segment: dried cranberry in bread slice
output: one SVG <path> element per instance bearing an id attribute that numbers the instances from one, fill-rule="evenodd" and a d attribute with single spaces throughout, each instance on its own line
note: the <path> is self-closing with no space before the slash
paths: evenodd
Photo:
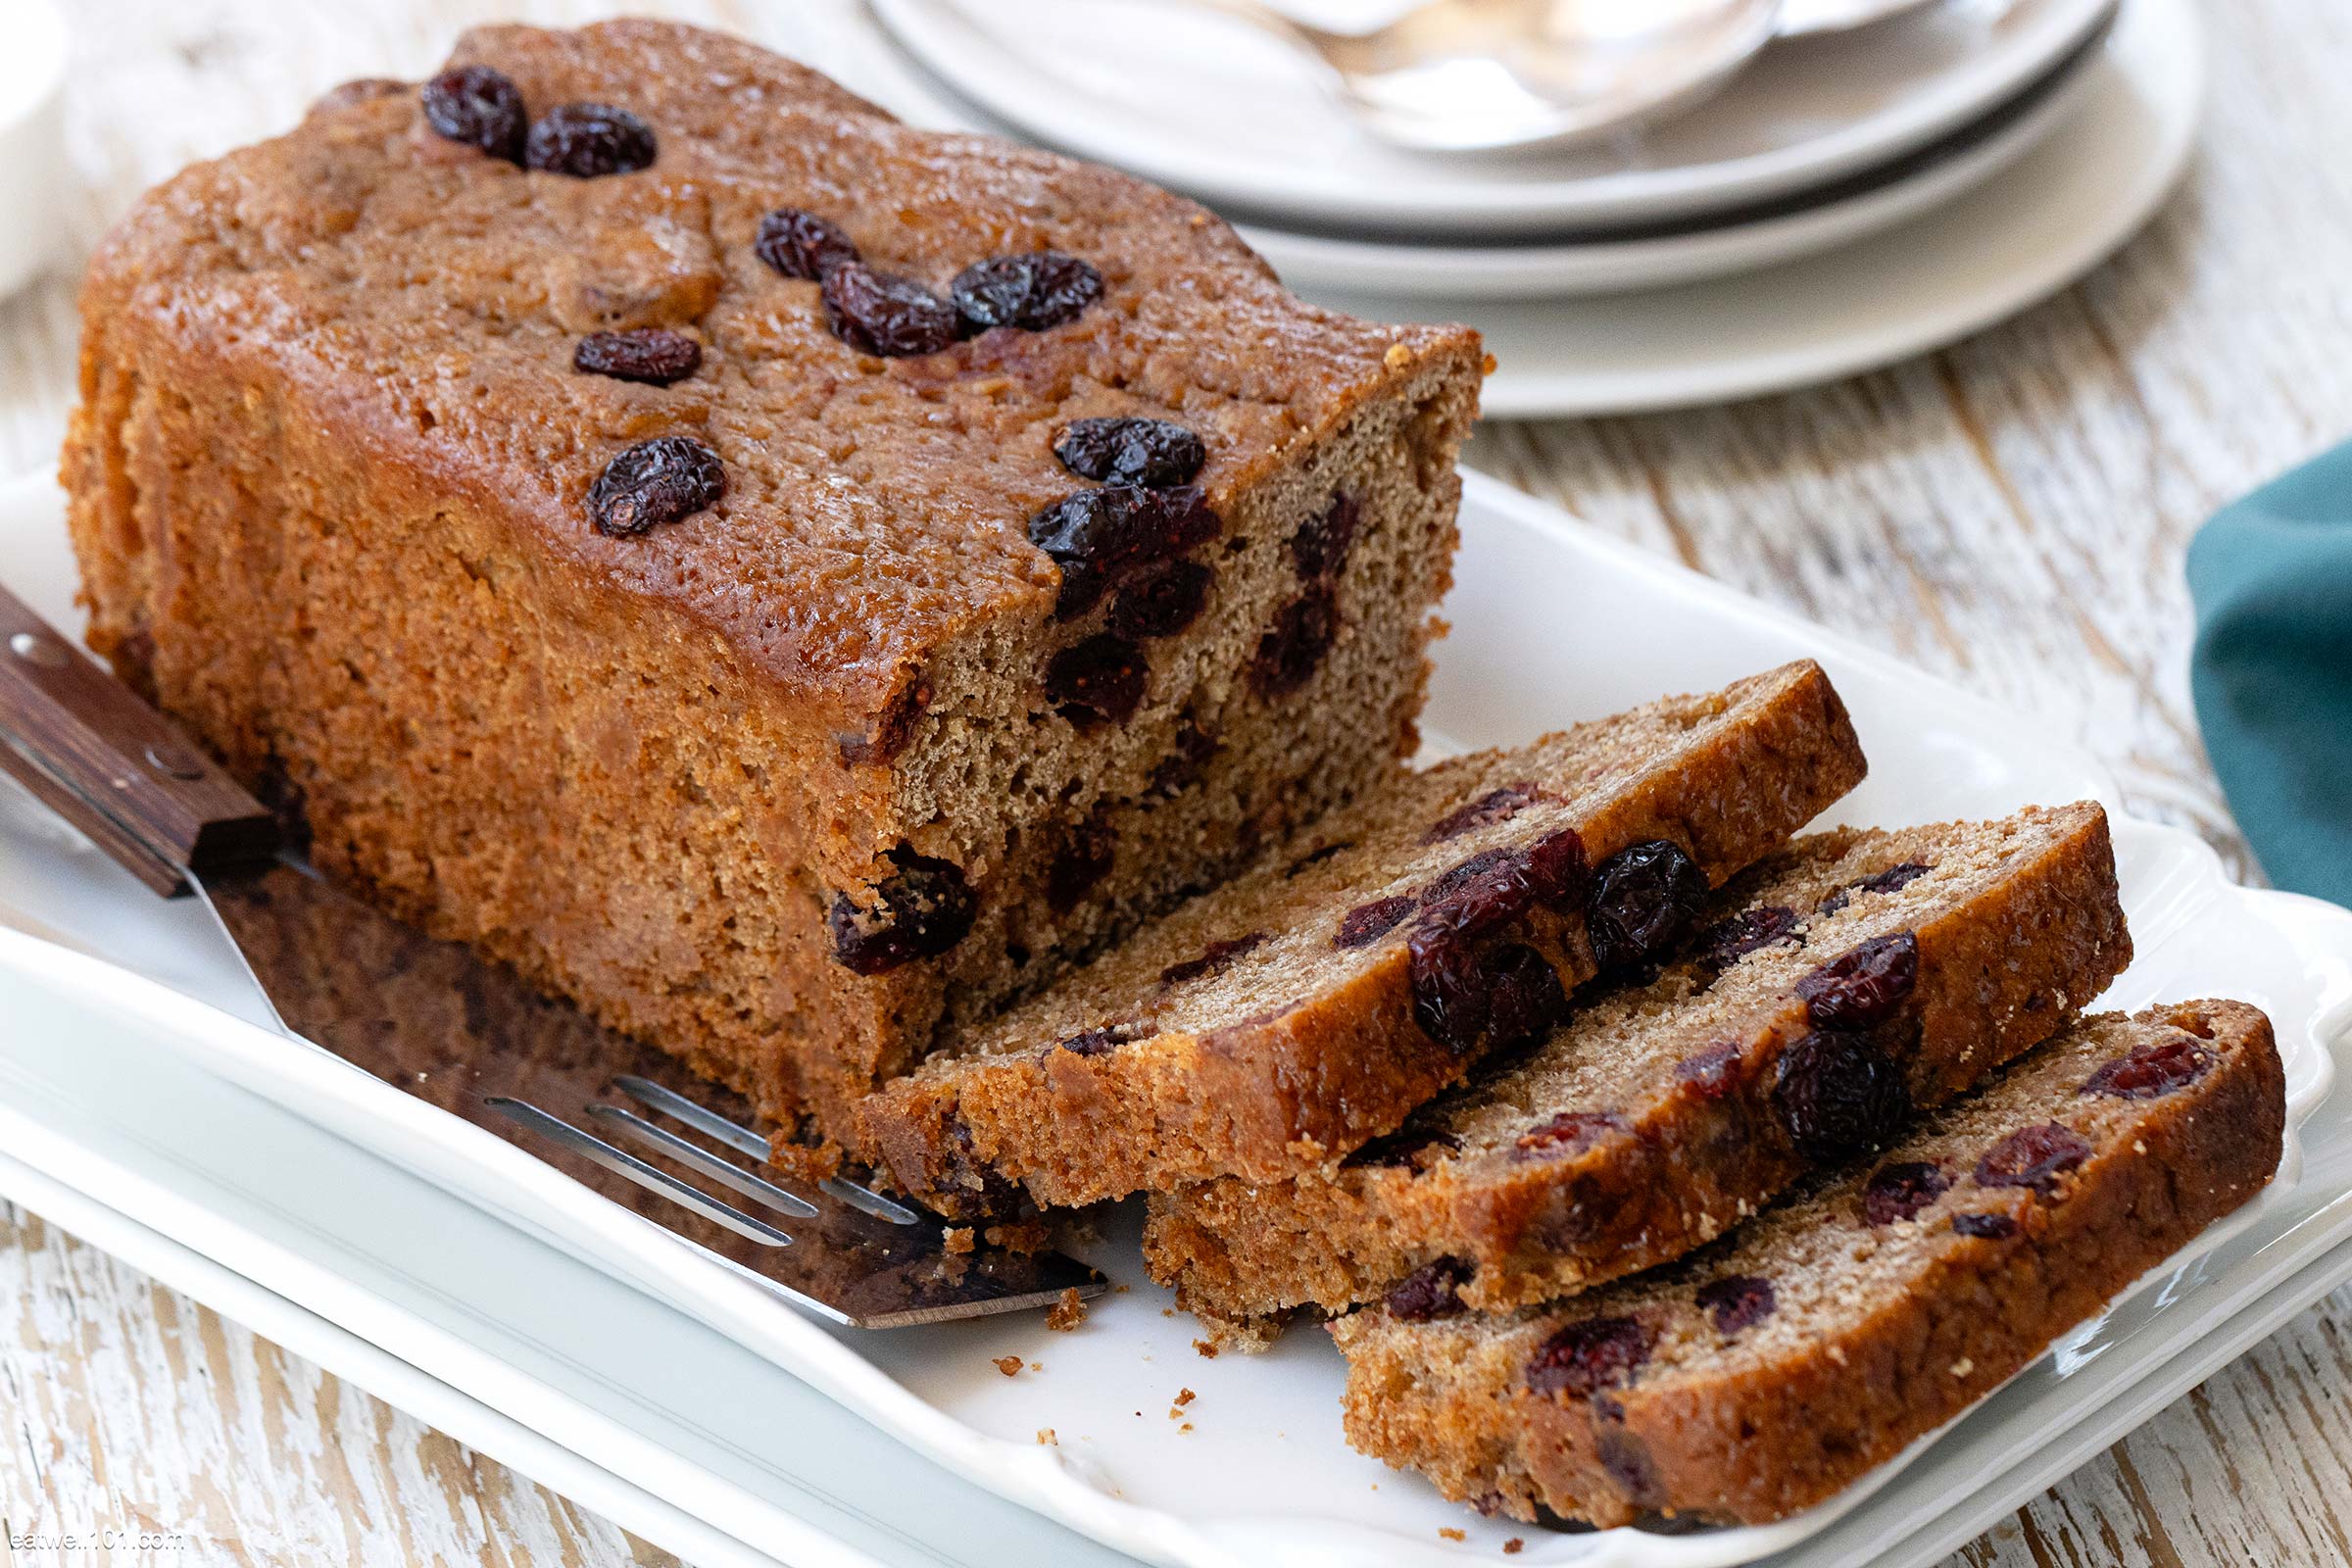
<path id="1" fill-rule="evenodd" d="M 1538 1509 L 1611 1526 L 1652 1513 L 1752 1523 L 1774 1521 L 1824 1499 L 1969 1406 L 2269 1181 L 2281 1156 L 2284 1080 L 2268 1019 L 2243 1003 L 2198 1002 L 2086 1018 L 1879 1158 L 1850 1165 L 1682 1263 L 1592 1293 L 1553 1310 L 1414 1322 L 1383 1308 L 1330 1326 L 1350 1366 L 1344 1410 L 1350 1443 L 1397 1467 L 1421 1470 L 1447 1495 L 1531 1520 Z"/>
<path id="2" fill-rule="evenodd" d="M 1154 1199 L 1146 1261 L 1190 1309 L 1215 1320 L 1258 1317 L 1309 1302 L 1334 1311 L 1366 1299 L 1500 1308 L 1552 1298 L 1670 1259 L 1719 1234 L 1812 1167 L 1896 1135 L 1914 1108 L 1937 1103 L 2056 1031 L 2119 973 L 2131 957 L 2104 811 L 2087 803 L 1986 822 L 1814 835 L 1769 858 L 1724 890 L 1670 963 L 1580 1006 L 1532 1055 L 1490 1059 L 1470 1086 L 1422 1109 L 1395 1136 L 1356 1152 L 1344 1166 L 1270 1186 L 1224 1180 Z"/>
<path id="3" fill-rule="evenodd" d="M 1196 900 L 863 1103 L 859 1131 L 905 1190 L 952 1215 L 1003 1212 L 1023 1200 L 1068 1206 L 1233 1172 L 1264 1180 L 1332 1160 L 1398 1125 L 1414 1106 L 1462 1076 L 1485 1049 L 1538 1035 L 1565 1010 L 1565 993 L 1600 970 L 1639 962 L 1682 932 L 1710 890 L 1775 847 L 1859 781 L 1866 766 L 1841 703 L 1819 666 L 1804 661 L 1750 678 L 1713 695 L 1668 699 L 1519 748 L 1465 756 L 1408 775 L 1281 845 L 1237 882 Z"/>

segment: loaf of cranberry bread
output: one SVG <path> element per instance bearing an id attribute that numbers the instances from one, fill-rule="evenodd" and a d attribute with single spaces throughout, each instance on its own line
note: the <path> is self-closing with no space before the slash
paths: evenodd
<path id="1" fill-rule="evenodd" d="M 912 130 L 808 71 L 725 36 L 634 20 L 561 32 L 503 26 L 469 32 L 432 82 L 339 88 L 288 135 L 190 169 L 145 197 L 97 253 L 84 290 L 80 399 L 62 466 L 96 647 L 231 764 L 306 817 L 318 862 L 406 917 L 478 947 L 783 1112 L 807 1106 L 839 1131 L 853 1101 L 934 1044 L 1390 773 L 1414 747 L 1433 619 L 1455 541 L 1456 449 L 1474 416 L 1484 352 L 1467 328 L 1379 326 L 1302 305 L 1206 210 L 1111 172 L 987 138 Z"/>
<path id="2" fill-rule="evenodd" d="M 1816 1165 L 1885 1144 L 1911 1119 L 2054 1033 L 2105 988 L 2131 958 L 2105 812 L 2092 803 L 1985 822 L 1815 834 L 1769 858 L 1724 890 L 1668 960 L 1574 1008 L 1567 1021 L 1528 1052 L 1491 1055 L 1465 1087 L 1420 1109 L 1397 1133 L 1359 1150 L 1340 1168 L 1268 1184 L 1225 1178 L 1155 1198 L 1144 1237 L 1148 1267 L 1196 1314 L 1231 1323 L 1308 1303 L 1335 1312 L 1361 1301 L 1503 1307 L 1547 1300 L 1678 1256 L 1728 1229 Z"/>
<path id="3" fill-rule="evenodd" d="M 1609 1526 L 1653 1513 L 1740 1523 L 1767 1523 L 1821 1501 L 1967 1408 L 2267 1183 L 2281 1157 L 2283 1078 L 2267 1018 L 2242 1003 L 2200 1002 L 2088 1018 L 1930 1120 L 1887 1156 L 1852 1165 L 1683 1262 L 1590 1294 L 1554 1309 L 1494 1316 L 1372 1309 L 1330 1325 L 1348 1362 L 1346 1431 L 1359 1449 L 1429 1476 L 1446 1495 L 1528 1520 L 1540 1510 Z"/>
<path id="4" fill-rule="evenodd" d="M 1331 1161 L 1396 1126 L 1414 1106 L 1463 1074 L 1481 1054 L 1539 1034 L 1564 1010 L 1566 994 L 1597 971 L 1636 964 L 1675 935 L 1715 886 L 1777 846 L 1859 781 L 1866 766 L 1841 703 L 1819 666 L 1788 664 L 1707 696 L 1670 698 L 1515 749 L 1465 755 L 1395 780 L 1279 846 L 1241 879 L 1183 907 L 877 1094 L 861 1111 L 866 1141 L 905 1190 L 951 1215 L 1001 1213 L 1021 1202 L 1067 1206 L 1237 1171 L 1263 1180 Z"/>

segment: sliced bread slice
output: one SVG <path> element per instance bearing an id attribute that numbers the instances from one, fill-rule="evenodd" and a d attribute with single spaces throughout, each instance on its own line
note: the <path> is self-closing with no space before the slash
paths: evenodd
<path id="1" fill-rule="evenodd" d="M 1348 1363 L 1345 1427 L 1358 1449 L 1429 1476 L 1447 1496 L 1529 1520 L 1541 1510 L 1607 1526 L 1654 1513 L 1753 1524 L 1775 1520 L 1821 1501 L 1957 1415 L 2269 1181 L 2281 1156 L 2283 1078 L 2268 1019 L 2243 1003 L 2200 1002 L 2088 1018 L 1925 1125 L 1886 1157 L 1850 1166 L 1687 1260 L 1542 1311 L 1420 1320 L 1394 1307 L 1365 1311 L 1330 1325 Z"/>
<path id="2" fill-rule="evenodd" d="M 2105 814 L 2092 803 L 1985 822 L 1813 835 L 1771 857 L 1721 892 L 1698 929 L 1660 969 L 1584 1004 L 1530 1055 L 1491 1057 L 1463 1090 L 1441 1099 L 1339 1167 L 1269 1185 L 1226 1179 L 1155 1199 L 1146 1233 L 1147 1266 L 1192 1310 L 1212 1320 L 1255 1319 L 1306 1302 L 1334 1311 L 1359 1301 L 1458 1299 L 1485 1309 L 1547 1300 L 1677 1256 L 1721 1233 L 1811 1168 L 1896 1137 L 1914 1109 L 1936 1104 L 2053 1033 L 2101 992 L 2131 958 Z"/>
<path id="3" fill-rule="evenodd" d="M 1262 1181 L 1336 1159 L 1396 1125 L 1492 1048 L 1539 1036 L 1565 1011 L 1565 994 L 1599 970 L 1639 963 L 1684 932 L 1710 890 L 1775 848 L 1861 779 L 1866 765 L 1838 695 L 1817 665 L 1802 661 L 1704 696 L 1671 698 L 1516 749 L 1465 755 L 1413 774 L 1279 846 L 1240 880 L 1196 900 L 861 1104 L 861 1137 L 904 1190 L 953 1217 L 1000 1216 L 1024 1203 L 1073 1205 L 1235 1172 Z"/>

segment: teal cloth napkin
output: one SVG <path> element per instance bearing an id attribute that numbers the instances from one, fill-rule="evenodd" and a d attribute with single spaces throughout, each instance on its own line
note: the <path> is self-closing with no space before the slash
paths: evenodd
<path id="1" fill-rule="evenodd" d="M 2352 442 L 2303 466 L 2213 516 L 2192 542 L 2186 567 L 2198 624 L 2191 667 L 2193 699 L 2206 746 L 2236 818 L 2273 884 L 2352 906 Z"/>

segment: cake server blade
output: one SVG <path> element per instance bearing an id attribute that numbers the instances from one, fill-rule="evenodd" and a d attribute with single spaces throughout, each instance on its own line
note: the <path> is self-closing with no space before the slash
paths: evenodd
<path id="1" fill-rule="evenodd" d="M 1060 1252 L 1021 1253 L 959 1237 L 956 1251 L 942 1223 L 844 1176 L 800 1181 L 780 1174 L 745 1102 L 458 944 L 425 937 L 318 875 L 283 841 L 274 818 L 157 713 L 0 589 L 0 767 L 156 894 L 201 898 L 281 1028 L 438 1108 L 490 1131 L 588 1187 L 615 1207 L 660 1225 L 805 1306 L 843 1324 L 879 1329 L 1037 1307 L 1107 1288 L 1101 1274 Z"/>

